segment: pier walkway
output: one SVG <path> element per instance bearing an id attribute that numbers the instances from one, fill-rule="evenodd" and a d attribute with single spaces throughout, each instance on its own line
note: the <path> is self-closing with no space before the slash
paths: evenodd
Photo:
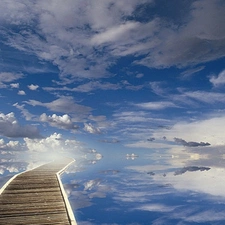
<path id="1" fill-rule="evenodd" d="M 20 174 L 13 177 L 0 191 L 0 225 L 36 225 L 34 224 L 43 225 L 75 225 L 77 224 L 72 211 L 60 179 L 60 175 L 68 165 L 74 161 L 71 159 L 65 159 L 61 161 L 54 161 L 29 171 Z"/>

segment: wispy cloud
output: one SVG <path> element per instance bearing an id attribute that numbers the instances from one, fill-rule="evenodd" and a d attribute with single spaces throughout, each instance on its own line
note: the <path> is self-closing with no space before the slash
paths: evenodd
<path id="1" fill-rule="evenodd" d="M 5 88 L 7 87 L 7 83 L 9 83 L 15 81 L 24 77 L 24 75 L 20 73 L 5 72 L 1 72 L 0 75 L 0 88 Z M 18 88 L 18 84 L 14 83 L 16 84 L 10 84 L 10 86 L 14 88 Z"/>
<path id="2" fill-rule="evenodd" d="M 217 92 L 213 92 L 199 91 L 196 91 L 192 92 L 184 92 L 183 95 L 189 98 L 202 102 L 210 104 L 212 104 L 220 102 L 225 102 L 224 95 L 223 93 Z"/>
<path id="3" fill-rule="evenodd" d="M 135 104 L 135 106 L 148 110 L 161 110 L 167 108 L 174 108 L 174 107 L 176 108 L 177 107 L 174 103 L 170 102 L 144 102 L 146 103 L 141 103 Z"/>
<path id="4" fill-rule="evenodd" d="M 173 207 L 161 204 L 146 204 L 139 206 L 133 209 L 136 210 L 146 211 L 155 212 L 172 212 L 176 207 L 173 206 Z"/>
<path id="5" fill-rule="evenodd" d="M 100 1 L 93 3 L 91 1 L 57 2 L 57 7 L 54 1 L 48 4 L 43 1 L 37 3 L 31 2 L 24 4 L 17 2 L 13 5 L 10 3 L 3 2 L 4 13 L 1 13 L 1 20 L 8 24 L 15 24 L 21 32 L 16 33 L 12 30 L 2 28 L 1 33 L 5 40 L 5 44 L 15 48 L 35 55 L 41 60 L 46 60 L 58 66 L 61 78 L 69 82 L 69 76 L 72 83 L 73 78 L 98 78 L 110 76 L 108 70 L 113 63 L 120 57 L 131 55 L 142 56 L 136 63 L 149 67 L 160 68 L 165 68 L 173 66 L 183 67 L 209 61 L 223 57 L 224 55 L 223 29 L 224 25 L 224 5 L 217 6 L 217 0 L 203 2 L 199 1 L 189 3 L 188 20 L 183 20 L 182 26 L 177 26 L 176 22 L 167 17 L 168 23 L 158 15 L 144 22 L 140 20 L 135 20 L 135 15 L 138 15 L 138 9 L 145 11 L 146 4 L 151 7 L 153 0 L 146 0 L 140 1 L 134 0 L 122 3 L 111 1 L 106 2 Z M 25 24 L 31 28 L 24 30 L 23 25 L 26 21 L 30 22 Z M 213 24 L 217 24 L 221 29 L 216 30 Z M 31 31 L 36 28 L 36 32 Z"/>
<path id="6" fill-rule="evenodd" d="M 219 87 L 224 85 L 225 83 L 225 70 L 224 70 L 217 75 L 219 76 L 213 76 L 210 78 L 210 82 L 212 83 L 214 87 Z"/>
<path id="7" fill-rule="evenodd" d="M 106 143 L 115 144 L 121 142 L 119 140 L 115 139 L 103 139 L 99 140 L 99 142 Z"/>
<path id="8" fill-rule="evenodd" d="M 32 120 L 32 118 L 36 117 L 32 114 L 26 109 L 25 110 L 25 105 L 24 104 L 20 105 L 17 101 L 17 103 L 13 104 L 13 106 L 20 110 L 24 118 L 29 121 L 30 120 Z"/>
<path id="9" fill-rule="evenodd" d="M 116 90 L 121 89 L 122 86 L 119 84 L 115 84 L 107 82 L 91 81 L 92 82 L 85 83 L 73 88 L 63 87 L 44 87 L 43 89 L 47 91 L 54 91 L 58 90 L 62 91 L 79 92 L 85 92 L 83 93 L 99 90 Z"/>
<path id="10" fill-rule="evenodd" d="M 181 73 L 183 79 L 187 79 L 191 77 L 192 75 L 197 73 L 201 71 L 205 68 L 204 66 L 200 66 L 198 67 L 186 70 Z"/>
<path id="11" fill-rule="evenodd" d="M 91 108 L 87 106 L 85 106 L 75 103 L 73 99 L 69 97 L 61 97 L 51 102 L 46 102 L 48 103 L 37 101 L 38 100 L 33 100 L 23 101 L 27 104 L 34 106 L 41 106 L 46 108 L 52 111 L 53 112 L 71 113 L 74 117 L 73 119 L 75 120 L 82 121 L 83 118 L 87 117 L 91 110 Z"/>

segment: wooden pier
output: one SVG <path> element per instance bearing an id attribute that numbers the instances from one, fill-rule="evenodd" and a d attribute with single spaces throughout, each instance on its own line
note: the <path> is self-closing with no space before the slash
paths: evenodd
<path id="1" fill-rule="evenodd" d="M 70 159 L 65 159 L 60 161 L 58 160 L 44 165 L 32 170 L 19 174 L 12 178 L 0 191 L 0 225 L 36 225 L 34 224 L 43 225 L 75 225 L 77 224 L 59 176 L 69 164 L 74 161 Z"/>

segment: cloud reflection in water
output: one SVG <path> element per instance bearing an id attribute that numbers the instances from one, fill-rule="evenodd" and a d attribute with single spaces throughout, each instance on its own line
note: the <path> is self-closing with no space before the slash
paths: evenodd
<path id="1" fill-rule="evenodd" d="M 101 166 L 95 165 L 90 165 L 83 171 L 72 174 L 66 174 L 63 178 L 72 205 L 79 224 L 88 224 L 92 225 L 101 224 L 164 224 L 221 224 L 225 217 L 223 214 L 225 206 L 225 184 L 221 178 L 224 174 L 225 168 L 221 167 L 210 166 L 210 158 L 214 153 L 211 146 L 209 149 L 199 147 L 194 149 L 190 148 L 176 148 L 178 147 L 165 150 L 148 150 L 153 153 L 146 153 L 146 151 L 139 151 L 139 158 L 135 160 L 129 160 L 124 164 L 122 157 L 113 168 L 108 166 L 106 158 L 101 159 Z M 197 151 L 199 151 L 198 157 L 196 157 Z M 214 162 L 215 156 L 211 158 Z M 201 157 L 201 152 L 205 153 Z M 180 163 L 177 162 L 179 158 Z"/>

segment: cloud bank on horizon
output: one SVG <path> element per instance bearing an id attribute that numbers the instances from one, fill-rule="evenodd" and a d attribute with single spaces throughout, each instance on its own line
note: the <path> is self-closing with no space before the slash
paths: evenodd
<path id="1" fill-rule="evenodd" d="M 151 147 L 162 148 L 166 146 L 181 144 L 188 148 L 194 145 L 196 147 L 224 145 L 223 132 L 225 117 L 223 104 L 225 100 L 224 95 L 225 73 L 224 63 L 225 51 L 225 3 L 219 0 L 194 0 L 188 1 L 178 0 L 166 1 L 142 0 L 104 1 L 100 0 L 32 1 L 25 0 L 13 1 L 2 0 L 0 12 L 0 48 L 1 52 L 0 65 L 0 86 L 1 90 L 0 133 L 2 140 L 0 148 L 9 151 L 20 145 L 31 151 L 35 148 L 41 149 L 54 148 L 55 138 L 51 138 L 56 134 L 72 141 L 77 137 L 87 141 L 92 139 L 99 143 L 118 143 L 126 147 L 151 148 Z"/>

